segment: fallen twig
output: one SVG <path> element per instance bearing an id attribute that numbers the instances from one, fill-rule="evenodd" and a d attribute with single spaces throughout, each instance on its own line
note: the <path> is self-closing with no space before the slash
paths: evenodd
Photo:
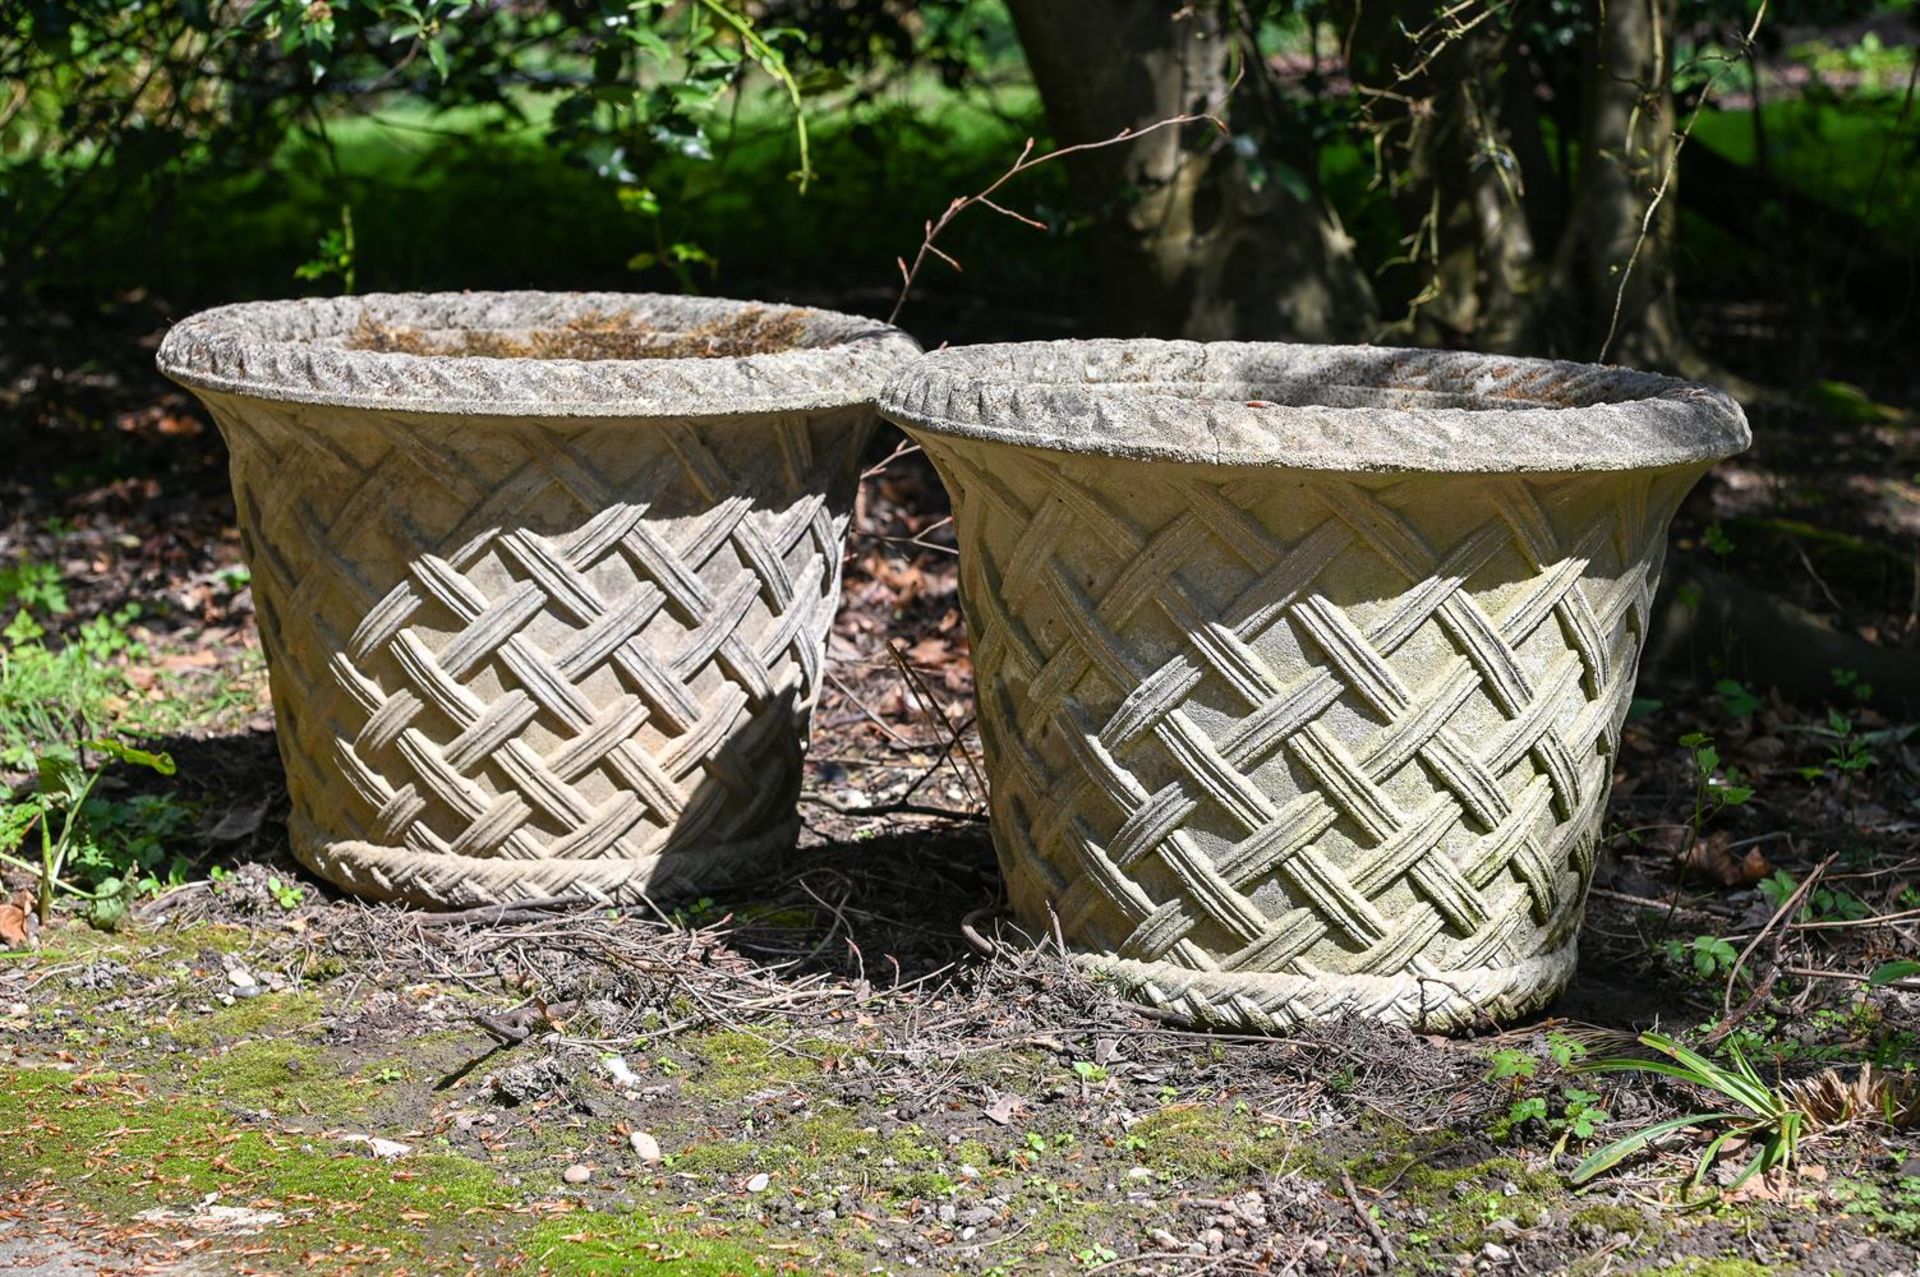
<path id="1" fill-rule="evenodd" d="M 1386 1267 L 1390 1269 L 1397 1264 L 1397 1255 L 1390 1240 L 1378 1221 L 1362 1202 L 1350 1173 L 1343 1169 L 1341 1177 L 1347 1199 L 1382 1255 Z"/>

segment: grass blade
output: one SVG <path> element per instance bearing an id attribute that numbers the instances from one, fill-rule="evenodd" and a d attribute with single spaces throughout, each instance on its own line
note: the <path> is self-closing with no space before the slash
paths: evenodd
<path id="1" fill-rule="evenodd" d="M 1690 1127 L 1733 1118 L 1738 1115 L 1728 1112 L 1691 1114 L 1655 1123 L 1630 1134 L 1589 1155 L 1572 1173 L 1571 1183 L 1580 1184 L 1607 1170 L 1664 1135 Z"/>

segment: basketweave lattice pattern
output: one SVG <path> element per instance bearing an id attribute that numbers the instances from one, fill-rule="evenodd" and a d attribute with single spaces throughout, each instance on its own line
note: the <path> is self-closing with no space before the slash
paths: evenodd
<path id="1" fill-rule="evenodd" d="M 358 892 L 444 905 L 548 895 L 583 886 L 615 896 L 725 879 L 792 841 L 807 719 L 817 694 L 859 451 L 872 420 L 864 409 L 716 421 L 558 422 L 527 418 L 382 417 L 351 410 L 216 401 L 215 412 L 234 454 L 233 472 L 303 857 Z"/>
<path id="2" fill-rule="evenodd" d="M 941 439 L 928 443 L 957 502 L 966 601 L 991 775 L 995 835 L 1015 911 L 1044 935 L 1052 911 L 1069 943 L 1152 998 L 1196 1017 L 1269 1027 L 1346 1011 L 1423 1024 L 1456 1023 L 1480 1007 L 1511 1011 L 1563 983 L 1670 515 L 1693 473 L 1385 478 L 1158 466 Z M 1465 981 L 1437 1012 L 1423 982 Z"/>

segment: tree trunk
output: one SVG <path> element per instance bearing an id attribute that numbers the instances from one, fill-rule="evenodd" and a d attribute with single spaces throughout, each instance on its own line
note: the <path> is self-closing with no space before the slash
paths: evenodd
<path id="1" fill-rule="evenodd" d="M 1564 326 L 1553 337 L 1559 354 L 1642 366 L 1686 367 L 1696 361 L 1682 337 L 1675 304 L 1672 252 L 1677 216 L 1672 68 L 1673 0 L 1595 0 L 1594 27 L 1583 70 L 1579 171 L 1573 206 L 1555 265 Z"/>
<path id="2" fill-rule="evenodd" d="M 1407 315 L 1392 326 L 1393 335 L 1423 344 L 1517 353 L 1539 347 L 1543 284 L 1535 247 L 1543 219 L 1549 225 L 1558 192 L 1540 131 L 1533 77 L 1518 53 L 1516 33 L 1489 10 L 1458 23 L 1436 19 L 1434 7 L 1405 0 L 1370 0 L 1336 6 L 1337 20 L 1348 35 L 1353 74 L 1405 237 L 1406 262 L 1416 273 L 1416 293 Z"/>
<path id="3" fill-rule="evenodd" d="M 1103 327 L 1119 335 L 1327 341 L 1365 339 L 1375 328 L 1372 292 L 1335 214 L 1317 192 L 1310 150 L 1243 87 L 1231 122 L 1237 135 L 1229 141 L 1206 123 L 1166 130 L 1066 159 L 1077 195 L 1097 215 L 1097 256 L 1108 296 Z M 1199 3 L 1178 9 L 1162 0 L 1011 0 L 1012 14 L 1055 136 L 1061 146 L 1096 141 L 1176 115 L 1207 111 L 1226 115 L 1236 36 L 1220 4 Z"/>

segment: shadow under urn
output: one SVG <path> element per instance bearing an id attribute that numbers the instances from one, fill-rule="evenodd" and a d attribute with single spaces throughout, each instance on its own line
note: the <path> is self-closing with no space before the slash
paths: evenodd
<path id="1" fill-rule="evenodd" d="M 1083 966 L 1115 980 L 1130 996 L 1198 1023 L 1263 1031 L 1351 1016 L 1439 1031 L 1524 1015 L 1551 1000 L 1569 981 L 1594 852 L 1672 513 L 1709 465 L 1751 442 L 1742 410 L 1721 391 L 1633 371 L 1479 355 L 1389 349 L 1136 340 L 1013 344 L 935 351 L 882 391 L 880 409 L 927 449 L 954 501 L 997 848 L 1015 915 L 1036 936 L 1059 932 Z"/>
<path id="2" fill-rule="evenodd" d="M 649 295 L 522 293 L 392 295 L 231 305 L 193 316 L 167 333 L 158 365 L 204 400 L 231 448 L 233 491 L 269 668 L 299 859 L 353 893 L 441 908 L 577 894 L 619 902 L 704 890 L 766 868 L 796 843 L 803 752 L 839 586 L 842 548 L 878 386 L 919 352 L 910 337 L 874 321 L 808 309 Z"/>

